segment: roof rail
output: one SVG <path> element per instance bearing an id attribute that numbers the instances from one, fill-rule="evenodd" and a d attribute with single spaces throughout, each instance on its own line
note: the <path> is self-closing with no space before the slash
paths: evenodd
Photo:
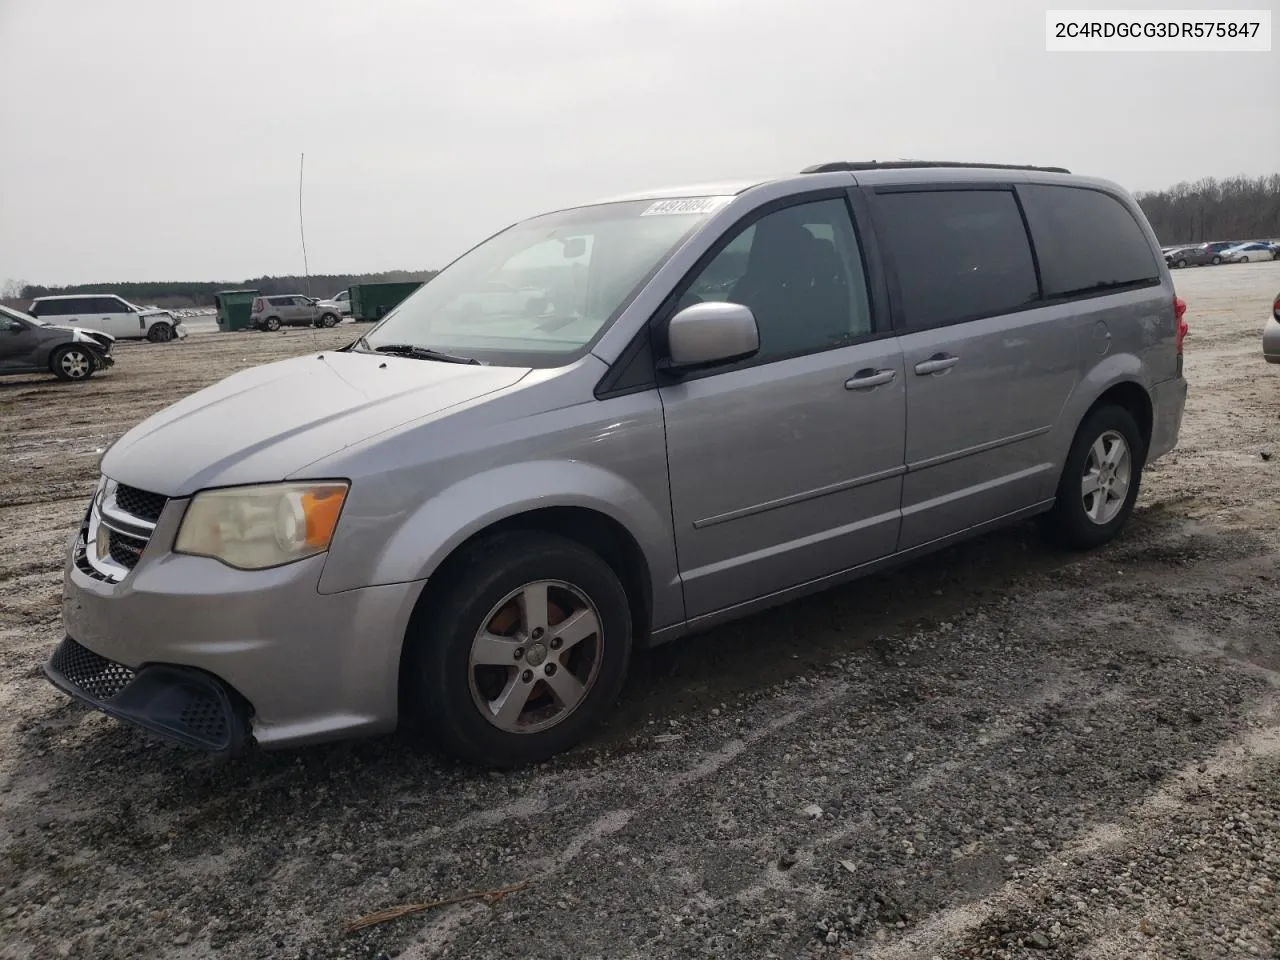
<path id="1" fill-rule="evenodd" d="M 1021 170 L 1070 174 L 1069 170 L 1061 167 L 972 162 L 961 162 L 909 160 L 897 161 L 838 161 L 812 165 L 801 170 L 801 174 L 836 172 L 845 172 L 886 169 L 941 168 L 964 168 Z"/>

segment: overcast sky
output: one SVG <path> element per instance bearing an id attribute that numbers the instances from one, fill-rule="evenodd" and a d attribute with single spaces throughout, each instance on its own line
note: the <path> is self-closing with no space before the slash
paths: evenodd
<path id="1" fill-rule="evenodd" d="M 434 268 L 495 229 L 543 209 L 651 186 L 790 171 L 823 160 L 916 157 L 1053 164 L 1111 178 L 1134 190 L 1161 188 L 1187 178 L 1280 172 L 1280 54 L 1049 54 L 1044 51 L 1044 4 L 1018 0 L 893 0 L 500 0 L 429 4 L 414 0 L 203 0 L 0 0 L 0 280 L 59 283 L 123 280 L 226 280 L 301 272 L 297 198 L 299 153 L 305 151 L 305 223 L 312 273 Z M 1197 8 L 1272 7 L 1277 0 L 1198 1 Z"/>

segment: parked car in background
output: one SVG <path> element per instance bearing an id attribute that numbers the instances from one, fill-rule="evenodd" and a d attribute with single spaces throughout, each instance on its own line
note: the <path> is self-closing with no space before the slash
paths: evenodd
<path id="1" fill-rule="evenodd" d="M 1221 251 L 1221 255 L 1224 263 L 1241 263 L 1267 261 L 1280 258 L 1280 249 L 1270 243 L 1258 241 L 1239 244 Z"/>
<path id="2" fill-rule="evenodd" d="M 352 316 L 351 298 L 350 291 L 345 289 L 325 301 L 320 301 L 325 304 L 332 304 L 338 308 L 340 316 L 345 318 Z"/>
<path id="3" fill-rule="evenodd" d="M 464 254 L 351 345 L 244 370 L 142 421 L 105 452 L 97 491 L 67 545 L 62 639 L 44 669 L 65 694 L 166 737 L 223 754 L 388 731 L 409 716 L 425 736 L 467 761 L 503 766 L 542 760 L 583 740 L 616 700 L 634 651 L 813 592 L 1035 515 L 1060 544 L 1086 550 L 1113 540 L 1129 520 L 1145 466 L 1175 447 L 1184 410 L 1184 310 L 1140 206 L 1116 184 L 1055 169 L 908 163 L 831 163 L 773 179 L 643 193 L 548 213 L 508 227 Z M 507 269 L 537 289 L 553 288 L 570 258 L 584 280 L 536 314 L 467 317 L 447 309 Z"/>
<path id="4" fill-rule="evenodd" d="M 35 298 L 28 309 L 30 315 L 54 325 L 103 332 L 117 339 L 146 339 L 152 342 L 161 343 L 186 338 L 187 332 L 180 319 L 167 310 L 139 307 L 113 294 L 77 294 Z"/>
<path id="5" fill-rule="evenodd" d="M 0 375 L 51 373 L 63 380 L 76 381 L 88 379 L 95 371 L 107 369 L 115 363 L 111 355 L 114 338 L 107 333 L 63 326 L 56 326 L 16 310 L 0 306 Z"/>
<path id="6" fill-rule="evenodd" d="M 1166 262 L 1171 266 L 1176 267 L 1216 265 L 1223 263 L 1222 251 L 1236 245 L 1241 241 L 1215 241 L 1184 248 L 1173 253 L 1165 255 Z"/>
<path id="7" fill-rule="evenodd" d="M 1270 363 L 1280 363 L 1280 293 L 1278 293 L 1272 305 L 1272 314 L 1264 328 L 1262 342 L 1264 359 Z"/>
<path id="8" fill-rule="evenodd" d="M 1163 255 L 1167 265 L 1172 268 L 1182 268 L 1191 265 L 1192 256 L 1195 250 L 1195 246 L 1182 246 L 1180 247 L 1173 247 L 1163 250 Z"/>
<path id="9" fill-rule="evenodd" d="M 274 332 L 284 326 L 300 326 L 333 327 L 340 321 L 340 312 L 334 307 L 300 294 L 287 295 L 261 296 L 254 299 L 250 313 L 250 327 Z"/>

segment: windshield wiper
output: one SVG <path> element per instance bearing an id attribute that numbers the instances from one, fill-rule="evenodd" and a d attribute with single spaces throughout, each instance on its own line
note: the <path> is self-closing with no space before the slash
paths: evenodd
<path id="1" fill-rule="evenodd" d="M 409 344 L 385 344 L 372 348 L 377 352 L 428 360 L 473 365 L 481 365 L 478 359 L 453 355 L 425 347 Z"/>

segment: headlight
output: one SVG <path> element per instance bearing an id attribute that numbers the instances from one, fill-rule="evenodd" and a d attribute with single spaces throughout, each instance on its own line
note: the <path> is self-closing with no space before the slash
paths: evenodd
<path id="1" fill-rule="evenodd" d="M 329 548 L 349 486 L 345 481 L 326 481 L 307 483 L 287 483 L 213 490 L 197 493 L 187 508 L 176 539 L 175 552 L 213 558 L 236 568 L 261 569 L 285 564 L 324 552 Z"/>

